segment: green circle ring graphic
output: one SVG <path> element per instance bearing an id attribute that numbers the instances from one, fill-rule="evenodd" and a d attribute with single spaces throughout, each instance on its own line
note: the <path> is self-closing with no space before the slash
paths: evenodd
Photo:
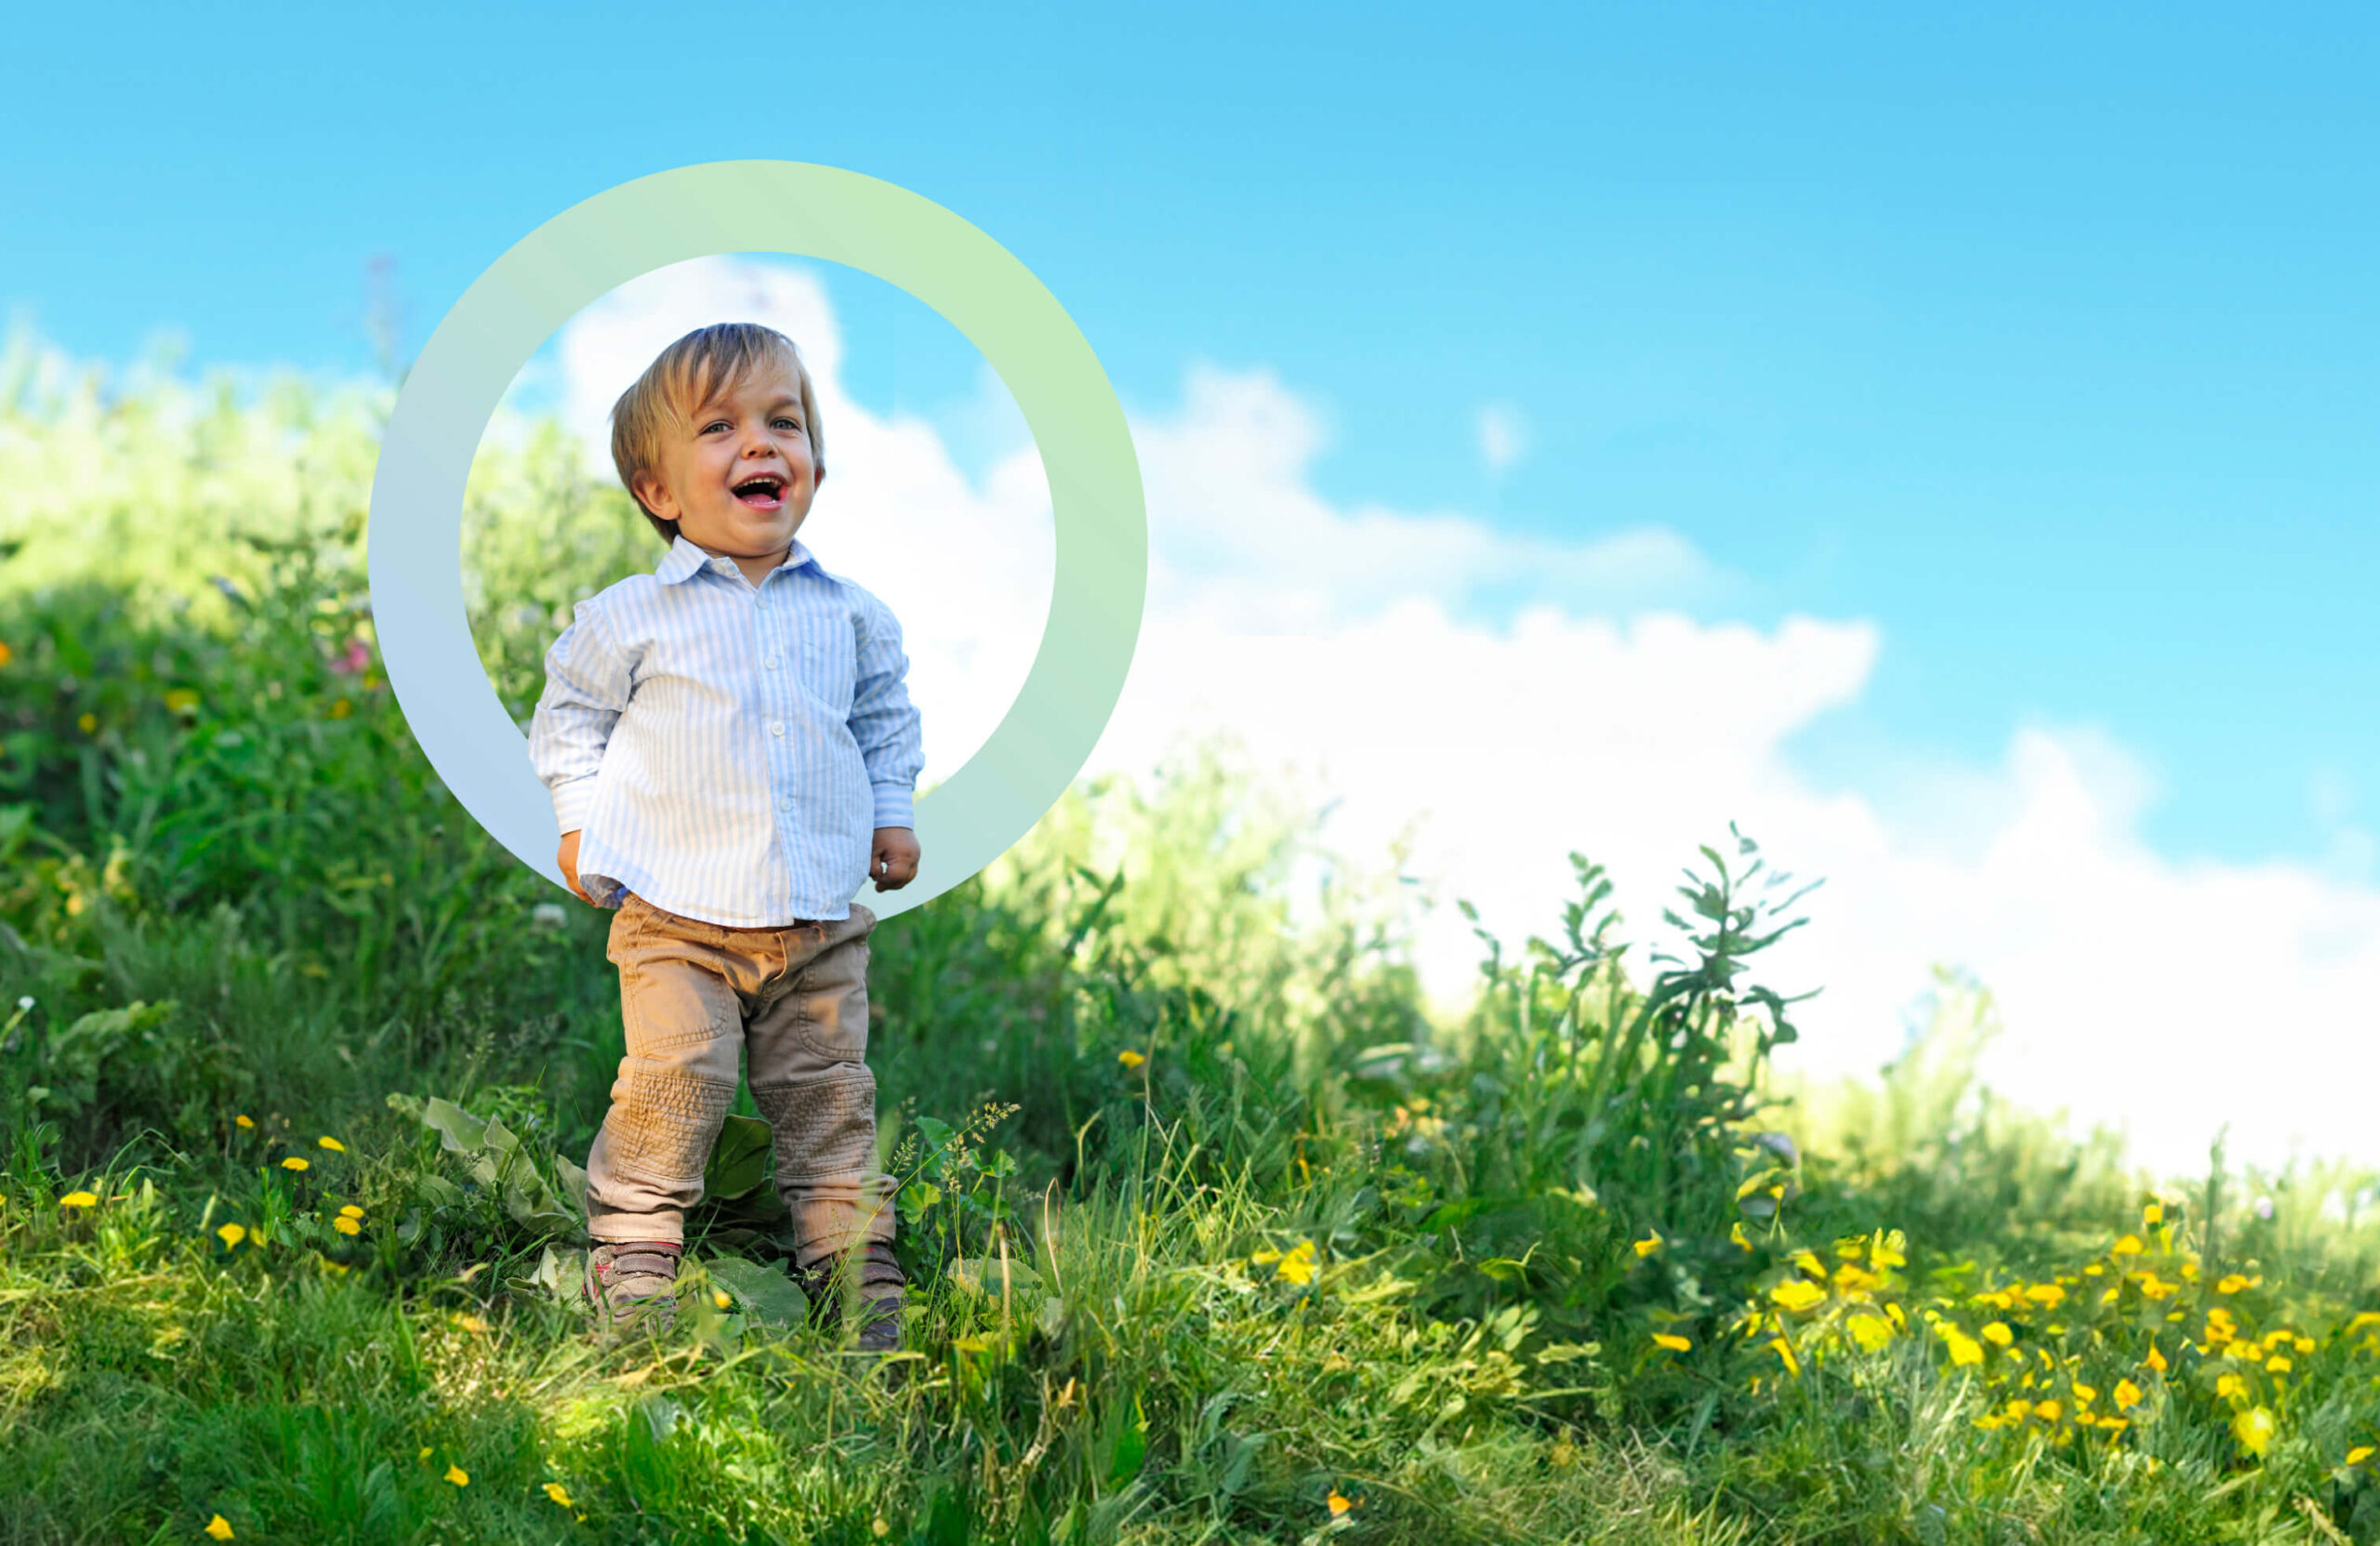
<path id="1" fill-rule="evenodd" d="M 581 202 L 532 231 L 480 275 L 440 323 L 406 378 L 383 437 L 373 484 L 367 541 L 368 583 L 383 665 L 410 728 L 437 773 L 472 817 L 512 854 L 562 885 L 551 802 L 527 758 L 525 738 L 490 686 L 470 633 L 461 587 L 461 516 L 466 481 L 485 427 L 521 366 L 575 311 L 628 280 L 663 266 L 704 256 L 764 251 L 826 259 L 870 273 L 915 296 L 955 325 L 985 356 L 1019 405 L 1044 463 L 1055 522 L 1055 576 L 1041 643 L 1017 698 L 988 741 L 958 772 L 915 803 L 921 869 L 905 889 L 854 896 L 884 918 L 927 902 L 979 872 L 1027 833 L 1081 769 L 1111 716 L 1137 645 L 1147 584 L 1148 538 L 1141 475 L 1121 405 L 1088 342 L 1048 290 L 1016 258 L 967 220 L 906 189 L 848 170 L 795 161 L 747 160 L 690 165 L 634 179 Z"/>

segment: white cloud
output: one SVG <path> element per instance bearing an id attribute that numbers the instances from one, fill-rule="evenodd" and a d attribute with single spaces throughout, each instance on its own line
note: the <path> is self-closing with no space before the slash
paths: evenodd
<path id="1" fill-rule="evenodd" d="M 1903 1019 L 1937 959 L 1968 966 L 1998 995 L 2008 1029 L 1985 1062 L 1994 1084 L 2025 1103 L 2127 1126 L 2140 1158 L 2171 1170 L 2197 1165 L 2217 1125 L 2231 1122 L 2234 1157 L 2277 1161 L 2292 1144 L 2380 1158 L 2361 1092 L 2379 1083 L 2380 897 L 2365 870 L 2172 862 L 2147 850 L 2135 830 L 2155 789 L 2135 758 L 2091 726 L 2025 726 L 1992 768 L 1936 764 L 1890 802 L 1815 789 L 1780 749 L 1815 715 L 1859 700 L 1885 641 L 1871 623 L 1791 617 L 1773 629 L 1693 622 L 1680 608 L 1725 606 L 1745 585 L 1673 534 L 1651 528 L 1569 541 L 1504 535 L 1462 514 L 1330 505 L 1306 477 L 1323 440 L 1317 418 L 1271 374 L 1192 366 L 1178 413 L 1133 424 L 1152 518 L 1152 585 L 1145 630 L 1123 698 L 1091 767 L 1146 768 L 1183 735 L 1227 727 L 1267 765 L 1340 799 L 1326 834 L 1359 860 L 1414 828 L 1413 874 L 1429 879 L 1440 901 L 1417 940 L 1425 979 L 1448 995 L 1472 981 L 1479 948 L 1451 901 L 1464 896 L 1507 945 L 1556 927 L 1574 848 L 1609 866 L 1632 938 L 1651 941 L 1685 867 L 1735 819 L 1777 866 L 1827 882 L 1802 904 L 1813 921 L 1771 950 L 1756 976 L 1787 993 L 1824 986 L 1796 1015 L 1806 1038 L 1790 1061 L 1807 1072 L 1868 1071 L 1898 1049 Z M 954 770 L 1006 710 L 1038 641 L 1052 557 L 1046 489 L 1030 451 L 972 487 L 923 424 L 873 420 L 833 385 L 839 342 L 823 291 L 800 276 L 716 258 L 651 276 L 562 340 L 575 412 L 615 393 L 668 337 L 724 313 L 782 318 L 819 372 L 831 474 L 803 539 L 885 596 L 905 619 L 934 778 Z"/>

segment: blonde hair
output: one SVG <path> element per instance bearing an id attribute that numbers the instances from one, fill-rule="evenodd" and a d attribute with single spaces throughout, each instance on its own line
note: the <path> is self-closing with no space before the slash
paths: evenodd
<path id="1" fill-rule="evenodd" d="M 611 451 L 619 478 L 665 544 L 676 542 L 679 522 L 657 516 L 636 492 L 636 475 L 658 469 L 664 433 L 682 427 L 703 406 L 763 365 L 789 366 L 796 378 L 815 478 L 824 476 L 823 439 L 811 379 L 794 341 L 775 330 L 754 323 L 725 323 L 700 328 L 671 343 L 617 401 L 612 411 Z"/>

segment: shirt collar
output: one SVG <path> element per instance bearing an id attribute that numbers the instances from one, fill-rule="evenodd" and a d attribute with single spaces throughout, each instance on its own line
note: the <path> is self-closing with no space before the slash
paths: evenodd
<path id="1" fill-rule="evenodd" d="M 654 571 L 656 579 L 665 584 L 675 584 L 689 577 L 713 562 L 713 556 L 681 534 Z M 796 537 L 781 568 L 797 568 L 815 562 L 813 553 Z M 722 559 L 717 562 L 733 566 L 733 561 Z"/>

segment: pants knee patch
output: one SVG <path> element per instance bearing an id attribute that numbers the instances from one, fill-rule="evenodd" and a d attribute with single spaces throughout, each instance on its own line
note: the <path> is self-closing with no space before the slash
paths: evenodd
<path id="1" fill-rule="evenodd" d="M 604 1124 L 614 1162 L 665 1179 L 679 1180 L 701 1177 L 734 1094 L 735 1084 L 667 1068 L 634 1068 L 624 1074 Z"/>
<path id="2" fill-rule="evenodd" d="M 846 1179 L 870 1171 L 874 1167 L 876 1080 L 872 1072 L 862 1066 L 856 1072 L 813 1080 L 754 1087 L 755 1103 L 771 1125 L 779 1185 L 827 1179 Z"/>

